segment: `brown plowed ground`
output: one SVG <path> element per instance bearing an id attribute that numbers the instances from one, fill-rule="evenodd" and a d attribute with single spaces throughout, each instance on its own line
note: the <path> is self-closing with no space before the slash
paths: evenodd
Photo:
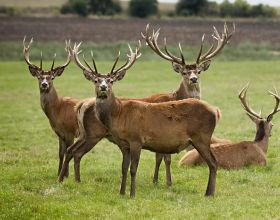
<path id="1" fill-rule="evenodd" d="M 87 19 L 72 17 L 57 17 L 47 18 L 25 17 L 0 17 L 0 41 L 15 41 L 22 40 L 25 35 L 29 37 L 33 36 L 38 41 L 62 41 L 70 38 L 74 41 L 92 41 L 97 43 L 123 41 L 134 41 L 140 38 L 140 31 L 144 31 L 147 23 L 156 28 L 161 27 L 161 36 L 166 36 L 168 44 L 174 44 L 180 42 L 187 45 L 198 45 L 204 32 L 209 37 L 212 31 L 212 26 L 215 25 L 220 30 L 222 30 L 223 21 L 205 19 L 165 20 L 128 19 Z M 232 44 L 237 44 L 243 41 L 249 41 L 257 43 L 262 42 L 270 42 L 275 45 L 280 43 L 280 22 L 264 21 L 250 21 L 235 21 L 236 27 L 236 33 L 232 39 Z M 231 23 L 228 22 L 230 30 L 232 28 Z"/>

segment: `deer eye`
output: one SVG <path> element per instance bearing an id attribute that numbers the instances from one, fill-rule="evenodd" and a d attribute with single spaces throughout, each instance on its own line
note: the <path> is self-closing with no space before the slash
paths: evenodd
<path id="1" fill-rule="evenodd" d="M 98 83 L 98 79 L 94 79 L 94 83 Z"/>

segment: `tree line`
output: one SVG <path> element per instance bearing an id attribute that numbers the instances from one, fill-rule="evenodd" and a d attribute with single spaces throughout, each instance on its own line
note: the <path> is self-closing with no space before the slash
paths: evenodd
<path id="1" fill-rule="evenodd" d="M 251 5 L 245 0 L 236 0 L 232 3 L 226 0 L 219 4 L 215 2 L 206 0 L 179 0 L 176 6 L 175 11 L 168 12 L 167 16 L 203 16 L 226 17 L 269 17 L 267 18 L 275 17 L 277 13 L 276 9 L 270 6 L 262 4 L 255 5 Z M 123 8 L 122 8 L 119 0 L 68 0 L 68 2 L 62 6 L 61 13 L 65 14 L 70 13 L 77 14 L 84 17 L 88 16 L 89 14 L 100 15 L 105 15 L 109 16 L 121 13 L 123 13 Z M 131 16 L 144 18 L 153 15 L 160 15 L 160 13 L 157 0 L 129 0 L 128 14 Z"/>

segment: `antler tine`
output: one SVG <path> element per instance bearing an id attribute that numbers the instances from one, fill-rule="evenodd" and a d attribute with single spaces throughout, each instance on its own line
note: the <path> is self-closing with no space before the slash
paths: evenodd
<path id="1" fill-rule="evenodd" d="M 83 59 L 85 63 L 90 70 L 89 72 L 95 73 L 95 72 L 88 63 L 85 58 L 84 53 L 83 55 Z"/>
<path id="2" fill-rule="evenodd" d="M 97 66 L 96 65 L 93 54 L 93 51 L 91 51 L 91 55 L 93 64 L 95 71 L 96 74 L 98 74 Z"/>
<path id="3" fill-rule="evenodd" d="M 148 36 L 149 25 L 147 25 L 146 28 L 146 34 L 145 36 L 142 32 L 141 34 L 142 36 L 145 40 L 148 46 L 156 53 L 161 57 L 169 61 L 175 62 L 180 64 L 184 64 L 184 60 L 182 60 L 178 58 L 169 52 L 166 48 L 166 38 L 165 41 L 165 53 L 161 51 L 158 45 L 158 39 L 160 31 L 160 28 L 155 31 L 153 30 L 152 36 Z M 181 58 L 183 58 L 183 54 L 181 52 Z M 180 53 L 181 51 L 180 47 L 179 45 Z"/>
<path id="4" fill-rule="evenodd" d="M 120 51 L 118 51 L 118 54 L 116 59 L 111 70 L 110 74 L 112 74 L 120 57 Z"/>
<path id="5" fill-rule="evenodd" d="M 247 91 L 249 87 L 249 82 L 239 93 L 239 98 L 243 107 L 246 112 L 252 116 L 257 117 L 255 118 L 261 119 L 261 116 L 259 115 L 251 109 L 248 105 L 246 101 L 246 97 Z"/>
<path id="6" fill-rule="evenodd" d="M 201 44 L 198 56 L 196 62 L 198 64 L 199 64 L 199 60 L 201 56 L 203 48 L 204 38 L 205 38 L 205 34 L 204 33 L 201 40 Z"/>
<path id="7" fill-rule="evenodd" d="M 56 53 L 55 53 L 53 58 L 52 67 L 51 65 L 51 70 L 53 70 L 56 56 Z"/>
<path id="8" fill-rule="evenodd" d="M 69 65 L 69 64 L 71 60 L 72 55 L 71 50 L 70 40 L 66 41 L 68 40 L 65 40 L 65 50 L 67 53 L 68 54 L 67 59 L 64 64 L 57 67 L 55 68 L 64 68 Z M 56 55 L 55 53 L 52 66 L 52 71 L 53 69 Z"/>
<path id="9" fill-rule="evenodd" d="M 111 75 L 115 75 L 119 73 L 121 71 L 129 69 L 141 55 L 140 50 L 141 49 L 136 47 L 135 52 L 132 51 L 134 50 L 132 50 L 130 45 L 128 43 L 128 46 L 130 54 L 127 54 L 128 59 L 124 65 L 123 65 L 119 68 L 111 73 Z"/>
<path id="10" fill-rule="evenodd" d="M 79 55 L 82 51 L 81 49 L 79 52 L 79 47 L 81 46 L 82 42 L 78 43 L 80 44 L 75 43 L 72 51 L 74 59 L 78 67 L 79 67 L 84 71 L 91 72 L 95 73 L 94 72 L 91 68 L 91 67 L 88 68 L 83 65 L 80 61 L 78 57 L 78 53 Z M 83 57 L 84 59 L 84 56 Z"/>
<path id="11" fill-rule="evenodd" d="M 146 29 L 145 36 L 143 32 L 141 32 L 141 36 L 145 39 L 147 45 L 153 49 L 154 51 L 155 49 L 151 41 L 151 37 L 148 36 L 149 26 L 149 24 L 146 25 Z M 154 30 L 153 31 L 154 33 Z"/>
<path id="12" fill-rule="evenodd" d="M 39 69 L 38 67 L 30 62 L 29 55 L 29 50 L 33 42 L 33 38 L 31 38 L 29 44 L 28 42 L 27 47 L 25 43 L 26 37 L 27 36 L 24 36 L 23 43 L 23 53 L 24 59 L 28 65 Z"/>
<path id="13" fill-rule="evenodd" d="M 203 62 L 212 58 L 218 54 L 229 41 L 235 31 L 235 25 L 233 22 L 233 30 L 230 34 L 226 23 L 224 25 L 224 29 L 222 35 L 220 35 L 215 26 L 213 26 L 214 32 L 212 35 L 213 40 L 216 41 L 217 41 L 216 49 L 214 51 L 214 42 L 212 45 L 210 49 L 203 55 L 199 58 L 199 63 Z"/>
<path id="14" fill-rule="evenodd" d="M 184 64 L 184 61 L 181 60 L 174 55 L 169 51 L 168 52 L 167 45 L 167 41 L 165 37 L 164 40 L 164 49 L 166 53 L 166 54 L 162 52 L 159 48 L 157 41 L 158 39 L 159 33 L 158 33 L 153 40 L 153 43 L 156 49 L 157 54 L 161 56 L 163 58 L 167 60 L 181 64 Z"/>
<path id="15" fill-rule="evenodd" d="M 181 59 L 182 63 L 185 64 L 185 59 L 183 54 L 182 49 L 180 42 L 179 41 L 178 46 L 180 51 Z"/>
<path id="16" fill-rule="evenodd" d="M 139 39 L 138 44 L 138 48 L 136 49 L 137 53 L 137 55 L 136 59 L 137 59 L 142 55 L 140 51 L 140 49 L 142 45 L 141 46 L 141 42 Z"/>
<path id="17" fill-rule="evenodd" d="M 42 58 L 43 54 L 42 56 L 42 50 L 41 52 L 40 64 L 40 68 L 42 71 Z"/>
<path id="18" fill-rule="evenodd" d="M 279 106 L 280 101 L 280 97 L 279 97 L 276 89 L 275 88 L 275 93 L 274 93 L 270 91 L 269 90 L 269 94 L 273 96 L 274 97 L 276 102 L 275 106 L 273 110 L 269 115 L 267 118 L 268 119 L 270 119 L 271 120 L 274 114 L 275 114 L 280 111 L 280 108 L 278 108 Z"/>
<path id="19" fill-rule="evenodd" d="M 172 61 L 173 61 L 172 57 L 169 55 L 167 55 L 161 51 L 158 45 L 157 39 L 158 41 L 159 33 L 160 29 L 158 29 L 152 36 L 152 43 L 153 47 L 152 48 L 158 55 L 167 60 Z"/>

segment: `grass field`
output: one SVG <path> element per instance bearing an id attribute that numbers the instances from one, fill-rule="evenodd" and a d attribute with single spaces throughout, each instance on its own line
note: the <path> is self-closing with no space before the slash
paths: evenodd
<path id="1" fill-rule="evenodd" d="M 219 170 L 217 179 L 216 194 L 214 198 L 204 198 L 204 194 L 208 176 L 208 168 L 204 167 L 183 169 L 178 167 L 178 162 L 184 152 L 173 156 L 172 170 L 173 178 L 173 187 L 166 187 L 163 166 L 161 170 L 159 184 L 154 187 L 152 180 L 154 161 L 154 154 L 147 151 L 142 151 L 137 177 L 136 199 L 130 199 L 128 195 L 120 197 L 118 193 L 121 175 L 121 154 L 117 147 L 105 140 L 98 144 L 81 162 L 81 173 L 82 183 L 76 184 L 73 180 L 73 170 L 71 165 L 70 176 L 63 184 L 58 184 L 56 174 L 58 162 L 58 141 L 40 107 L 38 84 L 36 79 L 32 78 L 23 62 L 0 62 L 0 165 L 1 169 L 0 182 L 0 219 L 110 219 L 271 219 L 280 219 L 280 213 L 279 207 L 280 201 L 280 113 L 274 117 L 274 127 L 268 151 L 267 167 L 250 167 L 234 171 Z M 251 81 L 251 86 L 248 92 L 248 97 L 251 105 L 257 112 L 262 106 L 264 114 L 268 114 L 274 106 L 274 100 L 266 92 L 274 85 L 280 90 L 279 78 L 280 70 L 280 61 L 254 61 L 222 62 L 214 62 L 209 70 L 201 76 L 202 80 L 202 98 L 221 109 L 223 116 L 215 132 L 216 136 L 237 140 L 252 140 L 255 135 L 255 127 L 245 114 L 241 107 L 236 94 L 246 82 Z M 180 82 L 180 76 L 172 72 L 170 63 L 155 61 L 139 61 L 123 80 L 115 85 L 115 92 L 116 96 L 137 97 L 144 97 L 154 93 L 174 90 Z M 56 79 L 55 85 L 59 93 L 64 96 L 71 96 L 79 98 L 91 97 L 94 93 L 91 83 L 85 80 L 80 71 L 71 63 L 62 76 Z M 98 62 L 99 69 L 106 71 L 110 69 L 112 63 L 106 62 Z M 45 66 L 51 65 L 50 61 Z"/>

